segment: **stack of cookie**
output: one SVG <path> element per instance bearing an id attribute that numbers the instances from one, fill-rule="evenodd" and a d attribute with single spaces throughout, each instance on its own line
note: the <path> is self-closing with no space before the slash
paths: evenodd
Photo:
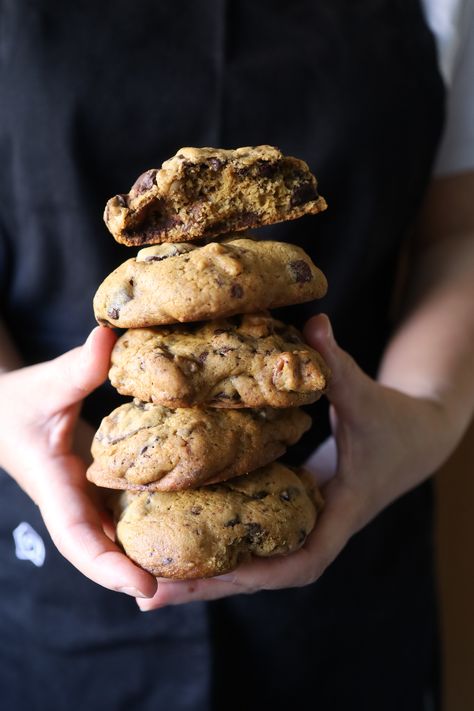
<path id="1" fill-rule="evenodd" d="M 325 295 L 326 279 L 300 247 L 278 242 L 253 240 L 241 230 L 319 212 L 327 206 L 316 190 L 316 180 L 303 161 L 283 156 L 275 147 L 261 146 L 234 150 L 184 148 L 158 170 L 149 170 L 136 181 L 129 194 L 113 197 L 106 206 L 105 222 L 118 242 L 143 248 L 105 279 L 93 301 L 98 323 L 129 329 L 116 341 L 109 378 L 116 390 L 135 399 L 118 408 L 102 421 L 92 447 L 94 459 L 87 476 L 96 485 L 122 491 L 116 495 L 117 538 L 130 558 L 156 576 L 179 579 L 206 577 L 228 572 L 248 555 L 267 556 L 289 553 L 300 548 L 313 527 L 322 501 L 310 479 L 274 461 L 310 427 L 310 418 L 299 406 L 315 402 L 327 386 L 328 370 L 319 354 L 307 346 L 297 330 L 272 318 L 267 309 L 308 301 Z"/>

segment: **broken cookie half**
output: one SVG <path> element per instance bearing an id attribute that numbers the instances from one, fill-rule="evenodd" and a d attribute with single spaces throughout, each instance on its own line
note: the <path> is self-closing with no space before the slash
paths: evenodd
<path id="1" fill-rule="evenodd" d="M 116 195 L 107 202 L 104 219 L 109 230 L 117 241 L 128 246 L 139 246 L 173 242 L 192 241 L 297 218 L 326 210 L 325 199 L 318 195 L 317 182 L 304 161 L 284 155 L 275 147 L 263 145 L 230 150 L 211 148 L 182 148 L 159 169 L 148 170 L 137 179 L 128 194 Z"/>

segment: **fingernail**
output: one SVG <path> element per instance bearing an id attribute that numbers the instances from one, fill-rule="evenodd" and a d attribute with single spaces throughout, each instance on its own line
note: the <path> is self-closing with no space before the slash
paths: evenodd
<path id="1" fill-rule="evenodd" d="M 145 594 L 136 588 L 132 587 L 121 587 L 117 589 L 117 591 L 131 596 L 137 598 L 148 598 L 149 596 Z"/>
<path id="2" fill-rule="evenodd" d="M 326 315 L 325 314 L 326 330 L 327 339 L 334 340 L 334 336 L 332 326 L 328 316 Z"/>
<path id="3" fill-rule="evenodd" d="M 92 348 L 92 343 L 95 337 L 96 332 L 99 331 L 101 327 L 97 326 L 95 326 L 91 331 L 88 336 L 86 340 L 86 344 L 85 344 L 89 350 Z"/>
<path id="4" fill-rule="evenodd" d="M 215 576 L 214 575 L 214 579 L 225 582 L 234 582 L 235 580 L 235 575 L 231 574 L 223 574 L 225 575 Z"/>

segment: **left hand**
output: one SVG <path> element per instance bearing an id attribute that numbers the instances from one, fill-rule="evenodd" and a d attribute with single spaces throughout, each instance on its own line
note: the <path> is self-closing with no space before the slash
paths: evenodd
<path id="1" fill-rule="evenodd" d="M 331 404 L 330 412 L 332 435 L 316 451 L 306 464 L 322 487 L 325 506 L 314 530 L 300 550 L 286 557 L 254 558 L 229 574 L 215 578 L 186 581 L 159 581 L 154 597 L 137 601 L 141 611 L 147 611 L 168 605 L 200 600 L 211 600 L 241 593 L 251 593 L 261 590 L 303 586 L 316 581 L 344 547 L 350 538 L 390 503 L 428 477 L 447 457 L 456 444 L 450 430 L 447 414 L 442 403 L 436 399 L 414 397 L 385 386 L 368 377 L 347 353 L 336 344 L 328 317 L 321 315 L 311 319 L 306 326 L 305 335 L 309 344 L 321 353 L 332 371 L 332 381 L 326 394 Z"/>

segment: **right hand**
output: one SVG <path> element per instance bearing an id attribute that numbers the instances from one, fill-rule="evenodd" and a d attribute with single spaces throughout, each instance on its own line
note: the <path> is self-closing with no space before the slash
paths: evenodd
<path id="1" fill-rule="evenodd" d="M 0 464 L 16 481 L 38 506 L 53 541 L 59 550 L 75 567 L 92 580 L 107 588 L 123 592 L 136 597 L 152 597 L 156 589 L 156 580 L 131 562 L 110 538 L 110 518 L 100 501 L 99 490 L 86 480 L 86 461 L 74 451 L 74 441 L 82 399 L 106 380 L 115 335 L 111 329 L 100 327 L 94 329 L 83 346 L 78 347 L 51 361 L 6 373 L 0 375 Z"/>

